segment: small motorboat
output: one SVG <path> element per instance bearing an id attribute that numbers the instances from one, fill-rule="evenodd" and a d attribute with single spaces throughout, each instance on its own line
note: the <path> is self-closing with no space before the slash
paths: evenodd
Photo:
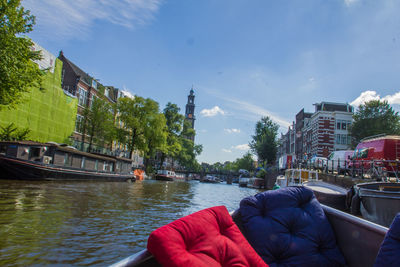
<path id="1" fill-rule="evenodd" d="M 218 177 L 210 175 L 206 175 L 203 179 L 200 180 L 200 182 L 205 183 L 220 183 L 220 179 Z"/>
<path id="2" fill-rule="evenodd" d="M 348 189 L 322 181 L 309 181 L 304 183 L 303 182 L 303 186 L 310 188 L 314 193 L 318 201 L 323 204 L 331 207 L 336 209 L 344 211 L 348 209 L 346 199 L 347 201 Z"/>
<path id="3" fill-rule="evenodd" d="M 158 170 L 156 176 L 155 174 L 155 178 L 156 180 L 167 181 L 185 181 L 185 177 L 181 175 L 177 175 L 174 171 L 166 170 Z"/>
<path id="4" fill-rule="evenodd" d="M 247 185 L 247 187 L 252 188 L 260 189 L 265 187 L 264 184 L 264 179 L 255 177 L 252 177 L 251 179 L 250 177 Z"/>
<path id="5" fill-rule="evenodd" d="M 239 187 L 247 187 L 250 179 L 249 177 L 240 177 L 238 183 Z"/>
<path id="6" fill-rule="evenodd" d="M 335 234 L 337 244 L 346 261 L 346 266 L 353 267 L 373 266 L 383 240 L 388 230 L 388 228 L 381 226 L 363 219 L 324 205 L 322 205 L 323 210 Z M 138 267 L 155 266 L 161 266 L 154 257 L 148 250 L 145 249 L 120 261 L 112 265 L 112 267 L 123 267 L 134 266 Z M 235 223 L 242 229 L 242 220 L 240 212 L 237 211 L 230 213 Z"/>
<path id="7" fill-rule="evenodd" d="M 400 212 L 400 182 L 372 182 L 370 183 L 363 183 L 355 185 L 351 202 L 351 212 L 355 215 L 360 215 L 367 220 L 371 221 L 384 226 L 389 226 L 396 214 Z"/>

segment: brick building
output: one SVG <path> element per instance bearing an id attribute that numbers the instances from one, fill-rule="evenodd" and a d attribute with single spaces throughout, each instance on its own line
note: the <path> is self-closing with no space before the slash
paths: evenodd
<path id="1" fill-rule="evenodd" d="M 314 156 L 318 156 L 327 157 L 332 151 L 349 149 L 350 141 L 350 137 L 348 133 L 348 129 L 352 122 L 353 111 L 353 107 L 346 103 L 321 102 L 314 104 L 315 108 L 315 113 L 310 113 L 304 112 L 304 108 L 296 114 L 296 123 L 290 126 L 286 134 L 282 134 L 279 141 L 278 158 L 287 155 L 291 155 L 295 154 L 298 161 L 309 159 Z"/>

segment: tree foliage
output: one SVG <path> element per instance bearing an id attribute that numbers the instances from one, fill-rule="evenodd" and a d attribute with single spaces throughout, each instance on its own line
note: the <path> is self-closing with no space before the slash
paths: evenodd
<path id="1" fill-rule="evenodd" d="M 201 154 L 202 150 L 202 145 L 195 145 L 191 139 L 195 134 L 195 130 L 191 128 L 191 122 L 187 121 L 188 120 L 183 120 L 183 125 L 182 130 L 179 136 L 179 142 L 181 146 L 181 152 L 177 155 L 177 159 L 182 166 L 189 169 L 195 169 L 199 167 L 197 162 L 196 157 Z"/>
<path id="2" fill-rule="evenodd" d="M 352 146 L 355 147 L 360 141 L 362 139 L 369 136 L 380 134 L 393 134 L 400 135 L 400 117 L 398 113 L 394 111 L 387 101 L 372 100 L 359 106 L 358 110 L 353 116 L 354 121 L 350 127 L 349 131 L 352 138 Z"/>
<path id="3" fill-rule="evenodd" d="M 89 136 L 89 145 L 88 149 L 91 153 L 93 144 L 100 146 L 104 145 L 105 142 L 109 142 L 113 139 L 114 131 L 114 113 L 112 109 L 111 104 L 106 101 L 101 97 L 94 97 L 92 102 L 90 106 L 85 107 L 84 115 L 86 119 L 84 121 L 86 124 L 87 133 Z"/>
<path id="4" fill-rule="evenodd" d="M 144 164 L 146 172 L 151 172 L 150 167 L 150 160 L 155 157 L 157 151 L 164 152 L 166 151 L 167 130 L 166 125 L 166 120 L 164 114 L 156 112 L 147 118 L 146 126 L 144 131 L 146 140 L 147 140 L 146 144 L 146 148 L 144 154 Z M 158 103 L 157 105 L 157 111 L 158 111 Z"/>
<path id="5" fill-rule="evenodd" d="M 167 145 L 166 149 L 164 153 L 162 153 L 161 164 L 162 165 L 166 157 L 171 157 L 174 161 L 182 150 L 182 146 L 179 137 L 183 127 L 184 116 L 179 113 L 180 109 L 177 105 L 172 103 L 168 102 L 166 106 L 163 111 L 163 113 L 166 119 L 167 133 L 167 141 L 166 145 Z"/>
<path id="6" fill-rule="evenodd" d="M 257 155 L 260 160 L 269 164 L 273 164 L 276 159 L 277 147 L 277 135 L 279 127 L 276 123 L 271 120 L 268 116 L 260 118 L 262 119 L 256 123 L 255 131 L 255 135 L 252 136 L 252 140 L 249 145 L 252 151 Z"/>
<path id="7" fill-rule="evenodd" d="M 138 150 L 146 153 L 149 149 L 149 138 L 151 135 L 156 133 L 148 127 L 157 127 L 154 129 L 162 129 L 162 125 L 156 125 L 156 123 L 162 123 L 162 119 L 158 116 L 159 112 L 159 107 L 157 102 L 149 98 L 143 98 L 136 95 L 134 99 L 128 98 L 120 98 L 117 103 L 118 117 L 122 124 L 118 134 L 121 143 L 126 144 L 130 152 L 130 156 L 131 158 L 134 150 Z M 152 142 L 161 142 L 156 140 L 164 137 L 157 137 L 152 140 Z M 162 145 L 156 145 L 157 147 Z"/>
<path id="8" fill-rule="evenodd" d="M 12 123 L 4 127 L 0 126 L 0 140 L 3 141 L 15 141 L 26 140 L 30 132 L 29 128 L 19 129 Z"/>
<path id="9" fill-rule="evenodd" d="M 251 172 L 255 170 L 254 165 L 254 161 L 251 153 L 249 152 L 247 152 L 243 157 L 239 158 L 235 161 L 235 170 L 237 171 L 240 169 L 245 169 Z"/>
<path id="10" fill-rule="evenodd" d="M 35 17 L 31 15 L 29 10 L 25 10 L 20 4 L 21 0 L 1 0 L 0 3 L 0 108 L 7 106 L 12 107 L 16 104 L 21 101 L 21 97 L 23 93 L 29 91 L 31 87 L 39 88 L 42 80 L 43 73 L 33 61 L 41 59 L 40 51 L 32 51 L 31 48 L 33 44 L 31 40 L 21 35 L 31 32 L 35 23 Z"/>

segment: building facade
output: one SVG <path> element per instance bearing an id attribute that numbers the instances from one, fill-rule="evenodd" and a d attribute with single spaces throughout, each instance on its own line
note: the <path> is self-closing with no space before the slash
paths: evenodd
<path id="1" fill-rule="evenodd" d="M 346 103 L 321 102 L 314 104 L 315 108 L 315 113 L 305 113 L 303 108 L 296 116 L 296 123 L 290 126 L 286 134 L 282 134 L 279 140 L 279 145 L 277 158 L 287 155 L 295 155 L 296 161 L 301 161 L 309 159 L 315 156 L 327 157 L 332 152 L 338 150 L 347 150 L 350 146 L 350 138 L 348 130 L 352 122 L 352 118 L 354 110 L 352 106 Z"/>
<path id="2" fill-rule="evenodd" d="M 343 103 L 322 102 L 315 104 L 315 112 L 311 118 L 312 139 L 311 146 L 311 156 L 318 156 L 327 157 L 331 152 L 339 150 L 345 150 L 349 148 L 351 139 L 348 132 L 349 127 L 352 123 L 353 109 L 351 105 Z"/>

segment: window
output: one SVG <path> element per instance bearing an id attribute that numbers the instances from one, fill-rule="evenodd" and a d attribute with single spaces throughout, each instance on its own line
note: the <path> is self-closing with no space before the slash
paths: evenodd
<path id="1" fill-rule="evenodd" d="M 359 158 L 367 158 L 368 154 L 368 149 L 366 148 L 362 149 L 360 149 L 358 154 L 359 156 Z"/>
<path id="2" fill-rule="evenodd" d="M 97 82 L 94 78 L 92 81 L 92 87 L 96 89 L 97 89 Z"/>
<path id="3" fill-rule="evenodd" d="M 72 166 L 72 154 L 68 153 L 66 153 L 64 157 L 64 165 L 67 166 Z"/>
<path id="4" fill-rule="evenodd" d="M 85 167 L 85 157 L 82 157 L 81 166 L 82 169 L 86 168 Z"/>
<path id="5" fill-rule="evenodd" d="M 39 147 L 31 147 L 31 149 L 29 151 L 29 159 L 34 158 L 36 158 L 40 156 L 40 152 L 41 148 Z"/>
<path id="6" fill-rule="evenodd" d="M 83 120 L 84 117 L 81 115 L 77 114 L 75 127 L 75 131 L 79 133 L 81 133 Z"/>
<path id="7" fill-rule="evenodd" d="M 87 103 L 87 91 L 80 87 L 79 88 L 79 97 L 78 104 L 82 106 L 86 105 Z"/>

